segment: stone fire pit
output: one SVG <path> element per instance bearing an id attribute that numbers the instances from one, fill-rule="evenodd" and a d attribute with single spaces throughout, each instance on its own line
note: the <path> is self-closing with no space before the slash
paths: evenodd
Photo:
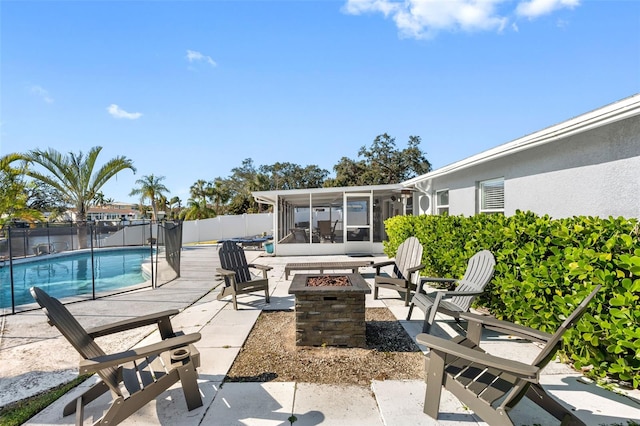
<path id="1" fill-rule="evenodd" d="M 323 346 L 364 347 L 366 326 L 365 319 L 365 294 L 370 294 L 371 290 L 365 280 L 358 274 L 325 274 L 321 275 L 295 274 L 289 289 L 289 294 L 295 294 L 296 334 L 296 346 Z"/>

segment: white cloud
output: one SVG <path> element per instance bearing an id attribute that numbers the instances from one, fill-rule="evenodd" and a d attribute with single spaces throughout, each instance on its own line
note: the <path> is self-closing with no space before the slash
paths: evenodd
<path id="1" fill-rule="evenodd" d="M 416 38 L 431 38 L 438 32 L 443 30 L 456 31 L 460 30 L 469 32 L 483 30 L 491 30 L 500 31 L 504 29 L 507 23 L 507 18 L 500 15 L 497 10 L 498 5 L 506 0 L 406 0 L 401 2 L 388 0 L 348 0 L 344 8 L 345 13 L 356 14 L 378 12 L 382 13 L 387 17 L 391 16 L 400 31 L 401 36 Z"/>
<path id="2" fill-rule="evenodd" d="M 516 9 L 516 13 L 520 16 L 532 19 L 544 15 L 549 14 L 559 9 L 566 8 L 573 8 L 580 5 L 580 0 L 528 0 L 519 3 Z"/>
<path id="3" fill-rule="evenodd" d="M 187 59 L 189 63 L 198 62 L 204 61 L 213 67 L 217 66 L 217 63 L 209 56 L 204 55 L 200 52 L 191 50 L 187 50 L 187 52 L 186 59 Z"/>
<path id="4" fill-rule="evenodd" d="M 513 5 L 512 0 L 348 0 L 343 8 L 344 13 L 358 15 L 368 13 L 379 13 L 394 20 L 401 36 L 420 39 L 426 39 L 431 38 L 441 31 L 463 31 L 467 32 L 484 31 L 493 31 L 502 32 L 510 23 L 510 17 L 520 16 L 532 18 L 566 7 L 572 8 L 579 5 L 579 0 L 523 0 L 514 9 L 504 10 Z M 517 27 L 511 22 L 511 29 L 517 32 Z"/>
<path id="5" fill-rule="evenodd" d="M 140 118 L 143 114 L 139 112 L 131 113 L 124 110 L 115 104 L 111 104 L 107 109 L 108 113 L 115 118 L 123 118 L 133 120 Z"/>
<path id="6" fill-rule="evenodd" d="M 31 93 L 42 98 L 46 103 L 53 103 L 54 99 L 49 95 L 48 91 L 40 86 L 36 85 L 35 85 L 30 88 Z"/>
<path id="7" fill-rule="evenodd" d="M 404 6 L 400 3 L 395 3 L 388 0 L 348 0 L 344 8 L 345 12 L 347 13 L 356 15 L 369 12 L 382 12 L 386 17 L 390 14 L 395 13 Z"/>

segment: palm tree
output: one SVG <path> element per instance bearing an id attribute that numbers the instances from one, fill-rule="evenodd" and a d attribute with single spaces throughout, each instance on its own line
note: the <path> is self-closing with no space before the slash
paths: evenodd
<path id="1" fill-rule="evenodd" d="M 178 214 L 180 213 L 181 205 L 181 200 L 179 197 L 175 196 L 170 199 L 171 218 L 176 218 L 176 216 L 177 216 L 174 211 L 176 204 L 178 209 Z"/>
<path id="2" fill-rule="evenodd" d="M 36 149 L 17 156 L 21 159 L 42 166 L 50 175 L 30 168 L 26 169 L 25 174 L 30 177 L 53 187 L 63 195 L 64 201 L 76 208 L 76 219 L 79 223 L 78 234 L 80 247 L 86 247 L 86 227 L 84 226 L 89 208 L 95 204 L 97 194 L 106 183 L 119 172 L 126 169 L 137 172 L 131 160 L 123 156 L 116 157 L 108 161 L 96 170 L 96 161 L 103 147 L 97 146 L 90 149 L 86 155 L 81 152 L 64 155 L 52 148 L 45 150 Z"/>
<path id="3" fill-rule="evenodd" d="M 158 210 L 157 207 L 159 199 L 164 196 L 163 192 L 169 192 L 165 185 L 160 182 L 166 178 L 163 176 L 154 176 L 153 174 L 145 176 L 135 181 L 141 187 L 132 189 L 129 196 L 141 195 L 141 203 L 146 199 L 150 200 L 153 212 L 153 219 L 157 220 L 157 214 Z"/>
<path id="4" fill-rule="evenodd" d="M 192 220 L 201 219 L 212 218 L 216 216 L 215 210 L 208 205 L 205 199 L 200 200 L 192 199 L 188 199 L 188 207 L 179 214 L 185 220 Z"/>
<path id="5" fill-rule="evenodd" d="M 97 192 L 94 198 L 95 203 L 97 206 L 104 207 L 107 203 L 107 201 L 102 191 L 98 192 Z"/>
<path id="6" fill-rule="evenodd" d="M 158 198 L 157 206 L 159 210 L 158 212 L 164 212 L 165 216 L 166 217 L 167 217 L 168 201 L 167 197 L 164 195 L 160 195 Z"/>
<path id="7" fill-rule="evenodd" d="M 210 182 L 205 181 L 200 179 L 194 183 L 190 188 L 190 194 L 192 200 L 203 200 L 207 198 L 211 191 L 211 186 Z"/>
<path id="8" fill-rule="evenodd" d="M 221 178 L 216 178 L 212 185 L 210 187 L 210 196 L 215 206 L 215 210 L 218 215 L 222 213 L 222 205 L 228 202 L 231 194 L 229 189 Z"/>

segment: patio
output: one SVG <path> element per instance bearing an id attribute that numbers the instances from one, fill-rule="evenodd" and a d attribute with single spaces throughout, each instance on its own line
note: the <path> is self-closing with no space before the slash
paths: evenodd
<path id="1" fill-rule="evenodd" d="M 288 292 L 291 281 L 284 278 L 286 263 L 316 261 L 349 261 L 349 257 L 342 255 L 315 257 L 263 257 L 256 262 L 273 266 L 270 276 L 271 304 L 264 304 L 264 296 L 239 296 L 239 311 L 234 311 L 229 301 L 216 301 L 218 290 L 208 291 L 221 282 L 213 276 L 218 260 L 215 246 L 185 247 L 183 253 L 181 278 L 155 290 L 145 290 L 67 306 L 85 326 L 95 326 L 128 317 L 132 311 L 137 315 L 173 308 L 183 310 L 173 320 L 174 327 L 187 333 L 196 331 L 202 334 L 202 340 L 196 344 L 201 353 L 200 384 L 204 407 L 188 412 L 179 388 L 174 388 L 130 417 L 124 424 L 289 424 L 292 414 L 296 417 L 295 425 L 318 424 L 373 424 L 388 425 L 483 424 L 456 399 L 445 394 L 439 421 L 434 421 L 421 411 L 426 386 L 423 381 L 373 381 L 370 387 L 321 385 L 289 382 L 245 383 L 221 383 L 262 309 L 281 310 L 294 308 L 294 298 Z M 76 377 L 79 357 L 55 329 L 49 327 L 40 310 L 2 318 L 0 341 L 0 407 Z M 549 392 L 575 409 L 576 415 L 587 424 L 625 424 L 630 419 L 640 423 L 640 391 L 631 391 L 625 396 L 599 388 L 565 365 L 555 362 L 543 371 L 542 380 Z M 366 307 L 388 307 L 413 338 L 421 331 L 422 319 L 417 311 L 411 321 L 405 321 L 407 309 L 398 295 L 382 288 L 380 301 L 366 295 Z M 539 348 L 529 343 L 515 344 L 513 338 L 484 335 L 483 345 L 490 353 L 526 360 L 535 356 Z M 99 343 L 108 350 L 126 349 L 158 339 L 150 327 L 115 339 L 102 338 Z M 530 401 L 523 401 L 511 412 L 518 424 L 560 424 Z M 61 406 L 78 393 L 77 388 L 32 419 L 28 424 L 75 424 L 73 415 L 61 419 Z M 455 332 L 448 322 L 437 321 L 432 332 L 444 335 Z M 98 400 L 87 408 L 85 420 L 105 407 L 105 400 Z M 361 267 L 361 273 L 371 286 L 373 269 Z M 249 262 L 263 253 L 256 251 L 246 251 Z M 371 257 L 375 261 L 386 257 Z"/>

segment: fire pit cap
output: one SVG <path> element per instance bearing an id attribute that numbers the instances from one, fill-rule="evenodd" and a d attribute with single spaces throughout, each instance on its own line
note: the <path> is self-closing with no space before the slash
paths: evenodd
<path id="1" fill-rule="evenodd" d="M 368 284 L 360 274 L 350 274 L 339 273 L 337 274 L 296 274 L 293 279 L 288 292 L 290 294 L 297 294 L 332 293 L 355 293 L 370 294 L 371 290 Z M 324 276 L 339 277 L 347 277 L 351 285 L 337 286 L 308 286 L 307 282 L 309 278 L 320 277 Z"/>

